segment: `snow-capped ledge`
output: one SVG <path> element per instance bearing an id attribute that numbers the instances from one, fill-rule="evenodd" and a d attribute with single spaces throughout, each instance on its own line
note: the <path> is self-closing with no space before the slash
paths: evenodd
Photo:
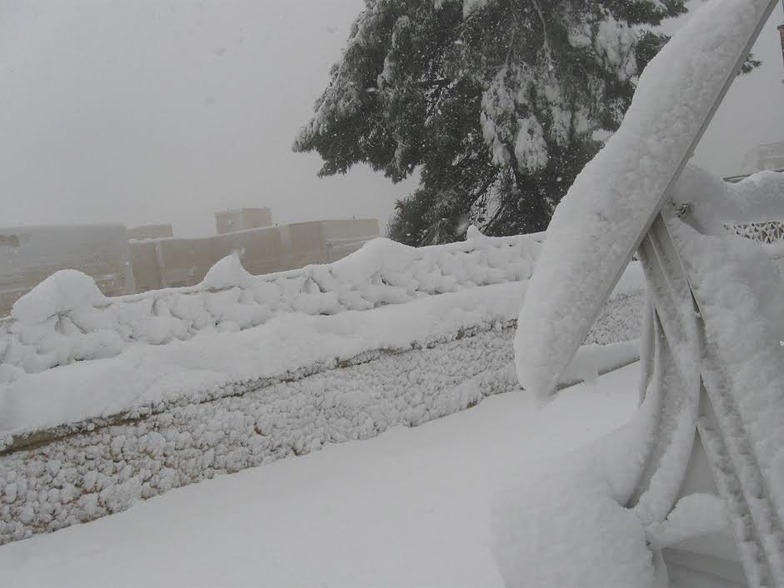
<path id="1" fill-rule="evenodd" d="M 372 437 L 394 426 L 414 426 L 473 406 L 487 396 L 516 389 L 512 344 L 514 317 L 525 287 L 517 283 L 484 287 L 363 312 L 321 317 L 289 316 L 277 331 L 274 322 L 246 332 L 198 337 L 178 345 L 146 348 L 157 357 L 159 372 L 153 374 L 155 393 L 145 388 L 145 373 L 127 351 L 118 357 L 67 366 L 22 378 L 30 383 L 37 378 L 52 378 L 50 387 L 37 384 L 4 405 L 15 426 L 6 429 L 0 459 L 0 544 L 95 519 L 127 508 L 135 502 L 181 486 L 321 448 L 325 444 Z M 630 274 L 629 284 L 614 297 L 587 342 L 592 344 L 563 384 L 572 383 L 636 360 L 639 319 L 643 293 L 633 286 L 639 282 Z M 63 422 L 61 408 L 91 414 L 124 386 L 137 381 L 147 393 L 147 405 L 135 398 L 123 414 L 110 413 L 52 427 L 44 425 Z M 294 320 L 311 322 L 310 331 L 292 331 L 306 343 L 295 356 L 278 338 L 283 364 L 261 354 L 248 341 L 289 331 Z M 215 364 L 228 361 L 223 375 L 209 372 L 210 353 L 223 349 Z M 48 394 L 56 409 L 47 417 L 39 402 L 41 393 Z M 268 378 L 260 377 L 266 359 L 275 369 L 293 368 Z M 128 374 L 104 367 L 128 360 Z M 58 383 L 74 391 L 57 401 Z"/>

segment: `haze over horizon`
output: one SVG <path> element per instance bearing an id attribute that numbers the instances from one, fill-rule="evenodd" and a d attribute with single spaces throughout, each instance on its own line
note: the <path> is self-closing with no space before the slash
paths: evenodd
<path id="1" fill-rule="evenodd" d="M 215 210 L 269 205 L 275 222 L 282 223 L 328 218 L 379 217 L 383 230 L 397 200 L 413 190 L 414 180 L 397 185 L 361 165 L 346 175 L 323 179 L 315 176 L 321 164 L 318 156 L 291 153 L 291 144 L 299 127 L 309 120 L 314 102 L 326 85 L 330 66 L 340 57 L 351 23 L 363 6 L 362 0 L 249 0 L 184 2 L 149 0 L 126 3 L 91 0 L 0 0 L 0 190 L 1 226 L 117 222 L 131 225 L 172 222 L 179 237 L 213 234 Z M 784 18 L 777 10 L 753 50 L 764 66 L 736 82 L 698 150 L 695 160 L 720 176 L 739 173 L 744 153 L 759 144 L 784 140 L 784 69 L 776 27 Z"/>

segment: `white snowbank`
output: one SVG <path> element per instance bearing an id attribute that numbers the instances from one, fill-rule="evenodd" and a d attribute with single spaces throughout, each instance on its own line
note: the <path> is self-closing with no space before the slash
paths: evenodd
<path id="1" fill-rule="evenodd" d="M 68 269 L 58 271 L 47 278 L 14 304 L 11 314 L 12 318 L 24 324 L 37 324 L 42 323 L 55 316 L 72 312 L 80 308 L 97 306 L 105 303 L 105 298 L 92 278 L 78 271 Z"/>
<path id="2" fill-rule="evenodd" d="M 601 152 L 586 166 L 556 210 L 520 317 L 516 348 L 518 376 L 523 386 L 544 397 L 551 394 L 559 375 L 563 372 L 587 333 L 594 318 L 652 220 L 681 163 L 689 153 L 734 65 L 742 58 L 747 42 L 771 3 L 764 0 L 714 0 L 699 9 L 642 73 L 633 101 L 618 132 L 614 134 Z"/>
<path id="3" fill-rule="evenodd" d="M 2 388 L 2 425 L 11 431 L 0 431 L 0 459 L 0 488 L 7 487 L 5 499 L 0 494 L 0 543 L 83 522 L 125 509 L 138 500 L 221 474 L 320 449 L 325 444 L 369 438 L 398 425 L 414 426 L 472 407 L 487 397 L 516 389 L 512 348 L 513 320 L 525 288 L 520 284 L 500 284 L 362 312 L 353 311 L 325 317 L 291 314 L 274 318 L 265 325 L 239 333 L 201 334 L 188 341 L 160 347 L 137 345 L 112 358 L 70 365 L 25 376 Z M 607 305 L 621 316 L 591 333 L 588 341 L 607 344 L 586 346 L 584 359 L 594 373 L 618 368 L 639 358 L 637 341 L 622 341 L 628 334 L 638 335 L 641 294 L 622 293 Z M 573 384 L 582 374 L 573 374 L 562 383 Z M 50 471 L 50 463 L 68 464 Z"/>
<path id="4" fill-rule="evenodd" d="M 275 317 L 262 326 L 241 332 L 203 333 L 187 341 L 175 341 L 165 346 L 130 345 L 119 355 L 104 360 L 81 362 L 23 376 L 0 386 L 0 431 L 36 430 L 93 417 L 108 416 L 138 407 L 187 400 L 198 403 L 229 384 L 263 378 L 281 377 L 318 364 L 334 365 L 369 351 L 386 350 L 405 350 L 454 336 L 462 329 L 479 328 L 490 329 L 494 323 L 508 324 L 516 315 L 525 293 L 524 284 L 512 283 L 473 289 L 413 301 L 405 305 L 392 305 L 365 312 L 349 311 L 333 316 L 311 316 L 301 313 L 289 313 Z"/>
<path id="5" fill-rule="evenodd" d="M 286 313 L 272 318 L 265 324 L 240 332 L 204 332 L 186 341 L 177 341 L 161 346 L 129 344 L 116 356 L 96 361 L 84 361 L 35 373 L 14 372 L 14 377 L 0 384 L 0 432 L 25 432 L 179 401 L 198 402 L 213 397 L 226 387 L 239 382 L 280 378 L 319 366 L 325 369 L 368 353 L 383 350 L 394 352 L 418 348 L 454 339 L 462 333 L 491 330 L 497 326 L 512 326 L 525 295 L 525 281 L 467 289 L 438 296 L 426 296 L 403 305 L 389 305 L 369 311 L 347 311 L 333 316 L 310 316 L 303 313 Z M 598 323 L 593 335 L 587 342 L 601 345 L 638 338 L 643 285 L 641 272 L 635 263 L 616 291 L 606 319 Z M 617 361 L 637 352 L 624 346 L 606 349 L 607 361 Z M 602 364 L 595 351 L 589 351 L 586 360 L 593 370 Z M 581 380 L 582 372 L 567 376 L 568 381 Z"/>
<path id="6" fill-rule="evenodd" d="M 525 280 L 530 277 L 540 245 L 524 236 L 507 238 L 484 238 L 442 246 L 415 249 L 384 239 L 371 241 L 355 253 L 331 265 L 309 266 L 301 270 L 251 277 L 233 254 L 214 266 L 199 286 L 150 292 L 139 295 L 105 299 L 87 277 L 71 271 L 55 275 L 16 303 L 10 319 L 0 322 L 0 382 L 14 379 L 24 372 L 33 373 L 79 361 L 113 356 L 130 346 L 138 343 L 157 345 L 187 340 L 202 332 L 242 331 L 264 323 L 274 316 L 294 312 L 316 315 L 331 315 L 351 310 L 366 310 L 389 304 L 403 303 L 423 297 L 493 284 Z"/>

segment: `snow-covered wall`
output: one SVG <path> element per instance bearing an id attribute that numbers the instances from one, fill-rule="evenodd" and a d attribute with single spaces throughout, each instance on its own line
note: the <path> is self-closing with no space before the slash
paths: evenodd
<path id="1" fill-rule="evenodd" d="M 134 502 L 193 482 L 321 448 L 324 444 L 371 437 L 393 426 L 413 426 L 472 406 L 486 396 L 517 388 L 512 365 L 512 333 L 539 245 L 526 237 L 488 239 L 474 233 L 467 243 L 414 250 L 379 239 L 341 262 L 271 276 L 251 277 L 230 257 L 214 268 L 201 286 L 105 300 L 86 276 L 72 272 L 63 273 L 16 306 L 14 319 L 3 327 L 12 347 L 4 350 L 4 381 L 0 381 L 0 543 L 90 520 L 127 508 Z M 600 318 L 570 382 L 636 359 L 643 295 L 640 268 L 631 268 Z M 40 362 L 53 336 L 66 365 Z M 115 337 L 116 347 L 105 347 L 101 358 L 102 337 Z M 92 352 L 93 361 L 77 361 Z"/>
<path id="2" fill-rule="evenodd" d="M 230 256 L 217 263 L 198 286 L 149 292 L 138 295 L 113 298 L 104 298 L 91 279 L 73 272 L 59 272 L 51 276 L 14 305 L 10 318 L 0 322 L 0 382 L 16 378 L 23 372 L 34 373 L 79 361 L 113 357 L 133 343 L 159 344 L 188 340 L 198 333 L 243 330 L 257 326 L 282 313 L 298 312 L 314 315 L 331 315 L 351 310 L 365 310 L 383 305 L 403 303 L 425 296 L 504 282 L 524 280 L 531 275 L 539 245 L 526 236 L 495 239 L 478 236 L 465 242 L 442 246 L 414 249 L 383 239 L 374 240 L 352 255 L 332 264 L 309 266 L 299 270 L 253 277 L 243 269 L 236 257 Z"/>
<path id="3" fill-rule="evenodd" d="M 378 315 L 381 319 L 369 323 L 381 331 L 373 349 L 347 359 L 290 370 L 274 378 L 261 378 L 224 384 L 217 395 L 160 403 L 114 419 L 99 418 L 26 436 L 24 448 L 7 446 L 0 453 L 0 544 L 123 511 L 135 502 L 181 486 L 321 448 L 325 444 L 373 437 L 393 426 L 414 426 L 473 406 L 487 396 L 516 389 L 512 350 L 514 304 L 506 320 L 491 312 L 451 312 L 460 308 L 451 298 L 462 299 L 462 293 L 446 296 L 443 305 L 453 310 L 424 329 L 417 330 L 422 320 L 418 310 L 409 311 L 409 306 L 422 307 L 424 315 L 437 313 L 436 299 L 377 309 L 358 314 Z M 637 344 L 629 339 L 638 336 L 642 293 L 630 288 L 613 297 L 587 342 L 598 344 L 585 348 L 585 362 L 566 381 L 575 381 L 594 373 L 623 365 L 637 358 Z M 521 283 L 480 288 L 487 303 L 515 285 L 518 291 L 525 289 Z M 311 317 L 335 332 L 334 319 L 344 322 L 344 317 Z M 331 332 L 334 337 L 351 338 L 353 333 Z M 408 350 L 390 342 L 409 340 Z M 406 314 L 414 314 L 414 320 L 405 321 Z M 440 332 L 435 326 L 446 323 Z"/>

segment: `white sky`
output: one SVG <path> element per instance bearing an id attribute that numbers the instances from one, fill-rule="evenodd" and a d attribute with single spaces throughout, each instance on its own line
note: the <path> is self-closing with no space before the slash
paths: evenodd
<path id="1" fill-rule="evenodd" d="M 96 0 L 0 0 L 0 226 L 61 223 L 120 222 L 129 225 L 171 221 L 180 236 L 213 234 L 213 211 L 228 208 L 270 206 L 276 223 L 325 218 L 378 217 L 385 226 L 396 199 L 412 191 L 413 182 L 396 186 L 362 166 L 339 178 L 318 179 L 319 157 L 292 153 L 290 147 L 298 128 L 309 119 L 313 103 L 327 82 L 329 66 L 339 58 L 351 22 L 363 5 L 362 0 L 135 0 L 131 2 Z M 697 160 L 722 176 L 738 172 L 744 153 L 756 144 L 784 140 L 784 71 L 776 26 L 784 18 L 779 10 L 764 31 L 755 51 L 765 66 L 736 83 L 697 154 Z"/>

